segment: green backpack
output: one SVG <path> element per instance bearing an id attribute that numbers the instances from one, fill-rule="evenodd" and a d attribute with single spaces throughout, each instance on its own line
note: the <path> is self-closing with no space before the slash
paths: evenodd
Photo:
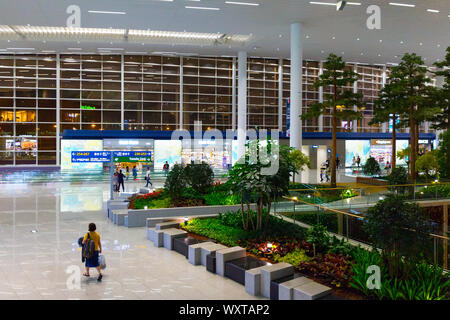
<path id="1" fill-rule="evenodd" d="M 90 238 L 90 234 L 88 232 L 86 241 L 84 245 L 83 256 L 86 259 L 90 259 L 94 253 L 95 251 L 95 241 Z"/>

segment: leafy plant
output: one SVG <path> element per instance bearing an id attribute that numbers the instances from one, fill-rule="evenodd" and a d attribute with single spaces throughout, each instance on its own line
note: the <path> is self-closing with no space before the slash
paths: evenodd
<path id="1" fill-rule="evenodd" d="M 387 195 L 386 199 L 380 201 L 373 207 L 369 208 L 363 226 L 374 246 L 383 250 L 383 257 L 388 268 L 390 277 L 397 278 L 410 271 L 403 268 L 402 259 L 408 259 L 415 260 L 423 258 L 424 253 L 422 249 L 426 246 L 431 229 L 430 222 L 421 215 L 418 205 L 414 203 L 405 202 L 402 198 L 394 195 Z"/>
<path id="2" fill-rule="evenodd" d="M 450 130 L 446 131 L 440 135 L 440 139 L 439 146 L 437 150 L 437 158 L 439 169 L 439 173 L 442 178 L 450 178 Z"/>
<path id="3" fill-rule="evenodd" d="M 438 173 L 439 166 L 436 154 L 436 151 L 430 151 L 419 157 L 416 162 L 416 171 L 420 173 L 424 173 L 426 177 L 427 182 L 431 175 L 431 172 Z"/>
<path id="4" fill-rule="evenodd" d="M 394 187 L 389 187 L 389 190 L 398 194 L 403 194 L 407 190 L 405 187 L 401 187 L 398 185 L 404 185 L 408 183 L 409 179 L 408 172 L 406 168 L 404 167 L 396 167 L 396 168 L 392 170 L 391 174 L 387 177 L 389 184 L 390 185 Z"/>
<path id="5" fill-rule="evenodd" d="M 289 156 L 293 165 L 293 181 L 295 184 L 295 174 L 298 173 L 303 170 L 304 167 L 311 168 L 311 164 L 310 160 L 308 156 L 302 153 L 302 151 L 298 150 L 292 150 L 289 154 Z"/>
<path id="6" fill-rule="evenodd" d="M 194 190 L 202 194 L 206 192 L 206 191 L 211 185 L 213 181 L 214 175 L 213 171 L 210 166 L 206 163 L 202 163 L 198 164 L 189 164 L 185 167 L 183 172 L 183 176 L 187 184 Z"/>
<path id="7" fill-rule="evenodd" d="M 367 272 L 368 267 L 373 265 L 381 267 L 382 265 L 382 258 L 380 254 L 376 251 L 371 251 L 367 250 L 357 247 L 353 254 L 352 271 L 352 278 L 350 284 L 350 286 L 362 292 L 367 296 L 372 296 L 373 291 L 368 288 L 367 282 L 369 275 Z"/>
<path id="8" fill-rule="evenodd" d="M 369 157 L 363 167 L 363 172 L 365 175 L 369 175 L 373 176 L 378 175 L 382 172 L 381 171 L 379 164 L 374 157 Z"/>
<path id="9" fill-rule="evenodd" d="M 316 224 L 311 227 L 311 228 L 307 230 L 306 235 L 306 240 L 310 243 L 314 245 L 315 247 L 316 252 L 324 252 L 329 248 L 330 240 L 330 236 L 328 232 L 327 231 L 326 227 L 320 224 Z"/>
<path id="10" fill-rule="evenodd" d="M 290 252 L 284 256 L 276 255 L 273 258 L 275 262 L 283 262 L 288 263 L 292 265 L 297 268 L 302 262 L 310 261 L 311 259 L 310 257 L 306 255 L 305 250 L 295 249 L 296 250 Z"/>
<path id="11" fill-rule="evenodd" d="M 175 164 L 171 170 L 170 171 L 166 179 L 164 186 L 165 190 L 168 192 L 172 199 L 175 203 L 179 200 L 181 192 L 186 186 L 186 182 L 184 178 L 183 172 L 184 170 L 183 166 L 179 164 Z"/>
<path id="12" fill-rule="evenodd" d="M 326 253 L 328 254 L 321 255 L 314 257 L 311 261 L 301 262 L 298 267 L 299 270 L 303 272 L 307 272 L 311 274 L 315 277 L 320 278 L 326 281 L 332 285 L 336 287 L 349 287 L 349 283 L 352 275 L 352 265 L 350 260 L 348 256 L 338 254 Z"/>
<path id="13" fill-rule="evenodd" d="M 350 188 L 348 189 L 346 189 L 342 190 L 340 197 L 343 199 L 351 198 L 357 196 L 357 192 L 354 190 Z"/>

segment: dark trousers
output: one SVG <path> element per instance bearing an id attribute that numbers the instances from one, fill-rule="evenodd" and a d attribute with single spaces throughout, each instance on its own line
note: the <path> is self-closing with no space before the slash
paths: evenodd
<path id="1" fill-rule="evenodd" d="M 118 187 L 117 191 L 120 191 L 120 187 L 122 184 L 122 189 L 124 193 L 124 181 L 120 181 L 118 184 L 118 185 L 117 189 Z"/>

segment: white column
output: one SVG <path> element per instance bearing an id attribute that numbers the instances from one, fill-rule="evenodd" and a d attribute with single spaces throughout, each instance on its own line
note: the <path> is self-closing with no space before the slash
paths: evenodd
<path id="1" fill-rule="evenodd" d="M 291 24 L 291 66 L 290 107 L 290 146 L 301 151 L 302 141 L 302 121 L 300 117 L 302 113 L 302 62 L 303 58 L 302 45 L 302 27 L 301 23 Z"/>
<path id="2" fill-rule="evenodd" d="M 281 133 L 283 130 L 283 59 L 279 59 L 279 65 L 278 72 L 279 70 L 278 77 L 278 129 Z"/>
<path id="3" fill-rule="evenodd" d="M 353 120 L 353 127 L 352 131 L 355 132 L 359 131 L 357 129 L 358 120 L 357 122 L 357 120 Z M 355 81 L 354 85 L 353 83 L 353 91 L 354 93 L 358 93 L 358 81 Z M 357 66 L 355 63 L 354 68 L 354 72 L 357 73 L 358 71 Z M 357 111 L 357 106 L 355 104 L 354 108 L 354 111 Z"/>
<path id="4" fill-rule="evenodd" d="M 60 145 L 61 141 L 60 134 L 60 55 L 59 52 L 56 56 L 56 140 L 57 138 L 56 145 L 56 165 L 60 165 Z"/>
<path id="5" fill-rule="evenodd" d="M 386 66 L 384 66 L 382 76 L 382 88 L 384 88 L 386 84 Z M 388 122 L 387 124 L 386 122 L 382 124 L 382 132 L 384 133 L 388 132 Z"/>
<path id="6" fill-rule="evenodd" d="M 245 153 L 246 134 L 247 126 L 247 52 L 240 51 L 238 55 L 238 129 L 238 159 L 240 159 Z"/>
<path id="7" fill-rule="evenodd" d="M 236 59 L 237 58 L 233 57 L 232 66 L 232 130 L 235 131 L 236 129 Z"/>
<path id="8" fill-rule="evenodd" d="M 124 130 L 124 108 L 124 56 L 122 53 L 121 58 L 121 130 Z"/>
<path id="9" fill-rule="evenodd" d="M 319 132 L 323 132 L 323 114 L 321 114 L 318 119 L 318 130 Z M 323 103 L 323 88 L 321 85 L 319 88 L 319 103 Z M 320 61 L 319 66 L 319 72 L 318 74 L 320 77 L 323 73 L 323 61 Z"/>
<path id="10" fill-rule="evenodd" d="M 183 109 L 184 111 L 183 104 L 184 104 L 183 97 L 183 79 L 184 71 L 183 62 L 183 58 L 184 57 L 180 56 L 180 62 L 179 89 L 179 129 L 182 130 L 183 130 L 184 125 L 183 121 Z"/>

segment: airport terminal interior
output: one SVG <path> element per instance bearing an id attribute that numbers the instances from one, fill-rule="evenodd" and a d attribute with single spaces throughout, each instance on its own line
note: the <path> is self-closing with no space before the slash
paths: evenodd
<path id="1" fill-rule="evenodd" d="M 329 0 L 140 0 L 54 1 L 0 0 L 0 257 L 0 300 L 450 300 L 448 265 L 450 186 L 450 4 L 449 0 L 411 0 L 360 2 Z M 370 265 L 376 265 L 380 280 L 371 279 Z"/>

